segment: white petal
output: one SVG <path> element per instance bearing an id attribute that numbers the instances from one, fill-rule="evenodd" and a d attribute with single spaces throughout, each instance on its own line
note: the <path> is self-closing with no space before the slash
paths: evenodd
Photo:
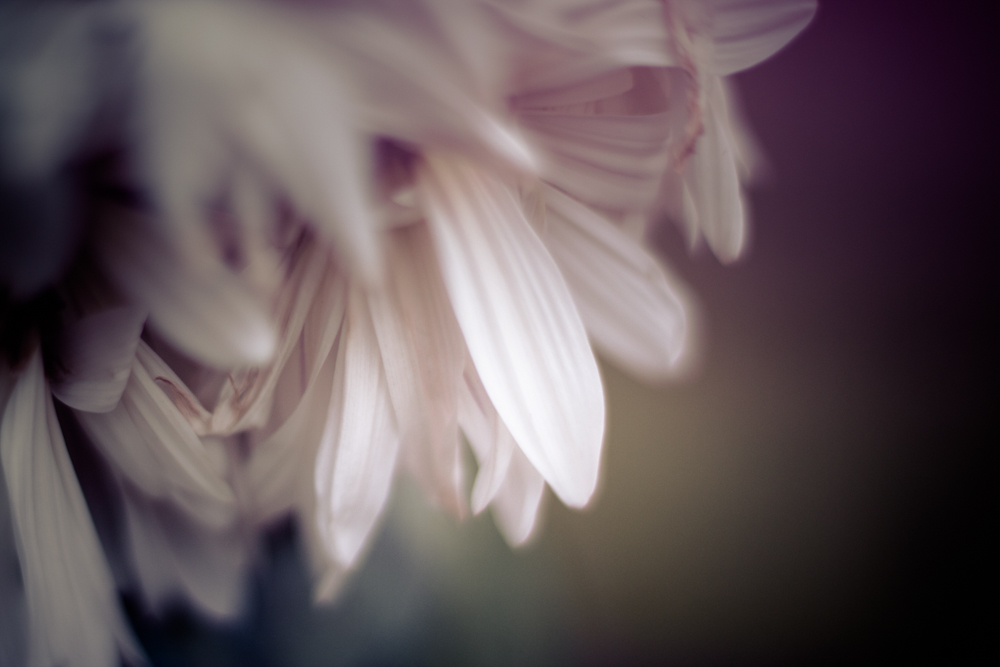
<path id="1" fill-rule="evenodd" d="M 255 520 L 261 523 L 267 523 L 299 504 L 313 505 L 313 486 L 311 482 L 318 445 L 331 417 L 330 402 L 336 354 L 328 353 L 326 360 L 293 411 L 274 432 L 253 446 L 251 457 L 243 472 L 251 501 Z"/>
<path id="2" fill-rule="evenodd" d="M 60 361 L 66 371 L 65 377 L 51 390 L 57 399 L 74 409 L 92 412 L 108 412 L 117 405 L 130 375 L 136 348 L 146 317 L 144 312 L 135 308 L 117 307 L 91 314 L 72 324 L 61 334 Z"/>
<path id="3" fill-rule="evenodd" d="M 747 235 L 745 206 L 739 180 L 737 147 L 730 130 L 725 94 L 719 81 L 715 78 L 708 93 L 709 101 L 706 111 L 704 132 L 697 142 L 694 155 L 689 159 L 684 171 L 685 183 L 697 212 L 698 226 L 712 250 L 722 262 L 731 262 L 738 258 L 744 249 Z"/>
<path id="4" fill-rule="evenodd" d="M 716 74 L 727 75 L 753 66 L 765 60 L 781 49 L 805 28 L 813 18 L 818 5 L 816 0 L 712 0 L 712 19 L 709 32 L 714 42 L 714 61 Z"/>
<path id="5" fill-rule="evenodd" d="M 276 344 L 275 332 L 262 306 L 237 277 L 220 265 L 196 266 L 184 262 L 174 253 L 167 239 L 160 238 L 148 228 L 149 222 L 139 217 L 122 212 L 114 215 L 119 218 L 102 228 L 98 249 L 105 266 L 120 288 L 149 311 L 150 324 L 179 350 L 210 366 L 227 367 L 262 364 L 270 359 Z"/>
<path id="6" fill-rule="evenodd" d="M 542 237 L 566 279 L 588 332 L 595 345 L 623 368 L 641 378 L 652 381 L 668 378 L 676 371 L 676 365 L 685 349 L 687 325 L 684 303 L 677 288 L 656 259 L 638 243 L 601 215 L 551 187 L 545 187 L 546 214 Z"/>
<path id="7" fill-rule="evenodd" d="M 126 484 L 123 496 L 126 513 L 129 553 L 139 581 L 144 600 L 151 609 L 158 611 L 181 595 L 210 617 L 216 619 L 233 619 L 241 610 L 245 602 L 244 588 L 251 546 L 244 528 L 237 524 L 223 530 L 207 529 L 168 505 L 151 501 L 148 497 Z"/>
<path id="8" fill-rule="evenodd" d="M 456 417 L 459 385 L 465 360 L 465 344 L 440 274 L 431 238 L 425 224 L 393 231 L 388 246 L 391 269 L 385 290 L 369 293 L 369 304 L 403 445 L 403 455 L 409 467 L 436 503 L 460 517 L 465 515 L 465 488 Z"/>
<path id="9" fill-rule="evenodd" d="M 121 614 L 111 575 L 67 451 L 42 369 L 41 352 L 36 350 L 25 370 L 21 374 L 7 404 L 0 429 L 0 450 L 16 529 L 18 549 L 26 593 L 31 628 L 30 663 L 39 667 L 61 664 L 70 667 L 106 667 L 117 662 L 118 651 L 129 660 L 143 662 L 142 653 Z"/>
<path id="10" fill-rule="evenodd" d="M 645 210 L 654 202 L 664 172 L 672 156 L 671 139 L 678 131 L 678 110 L 668 102 L 676 76 L 666 69 L 633 68 L 620 70 L 566 89 L 545 95 L 534 95 L 517 99 L 515 106 L 530 136 L 538 146 L 542 161 L 541 177 L 581 200 L 605 208 L 619 210 Z M 535 105 L 560 98 L 569 99 L 590 97 L 602 91 L 615 94 L 561 107 L 540 107 Z M 626 83 L 630 84 L 623 92 L 616 92 Z M 625 76 L 620 82 L 614 75 Z"/>
<path id="11" fill-rule="evenodd" d="M 214 457 L 191 427 L 189 422 L 158 384 L 157 379 L 166 379 L 176 386 L 183 386 L 145 343 L 140 341 L 129 381 L 118 407 L 104 414 L 77 412 L 77 417 L 95 445 L 127 479 L 155 498 L 168 498 L 208 525 L 226 525 L 232 518 L 235 511 L 235 497 L 224 475 L 225 465 Z"/>
<path id="12" fill-rule="evenodd" d="M 535 527 L 545 485 L 543 477 L 519 449 L 515 449 L 505 479 L 492 503 L 494 518 L 508 544 L 515 547 L 523 544 L 530 538 Z"/>
<path id="13" fill-rule="evenodd" d="M 478 514 L 493 500 L 505 478 L 516 444 L 494 408 L 470 359 L 465 370 L 464 381 L 459 394 L 458 413 L 459 423 L 471 446 L 479 464 L 479 470 L 473 487 L 471 502 L 473 512 Z"/>
<path id="14" fill-rule="evenodd" d="M 324 244 L 307 242 L 294 253 L 292 271 L 278 291 L 275 300 L 277 304 L 275 320 L 279 330 L 278 344 L 271 362 L 264 367 L 251 369 L 239 380 L 224 384 L 211 418 L 210 432 L 225 435 L 265 427 L 272 413 L 279 380 L 287 365 L 295 362 L 308 368 L 307 375 L 314 375 L 318 372 L 338 330 L 343 308 L 344 295 L 337 273 L 337 268 Z M 310 349 L 302 358 L 293 358 L 296 352 L 307 352 L 302 346 L 302 331 L 308 326 L 312 333 L 318 326 L 328 329 L 325 346 L 322 350 Z M 303 388 L 277 400 L 296 400 L 305 392 Z"/>
<path id="15" fill-rule="evenodd" d="M 596 486 L 604 426 L 604 402 L 599 372 L 579 315 L 558 268 L 525 218 L 514 190 L 457 157 L 429 154 L 420 170 L 420 182 L 426 201 L 425 206 L 448 291 L 471 356 L 491 400 L 520 447 L 565 503 L 578 507 L 587 503 Z"/>
<path id="16" fill-rule="evenodd" d="M 347 320 L 338 355 L 334 393 L 330 409 L 334 414 L 328 422 L 321 441 L 315 468 L 315 486 L 317 494 L 317 525 L 328 554 L 346 568 L 351 566 L 364 546 L 387 500 L 394 474 L 399 438 L 377 341 L 365 299 L 356 291 L 350 297 Z"/>

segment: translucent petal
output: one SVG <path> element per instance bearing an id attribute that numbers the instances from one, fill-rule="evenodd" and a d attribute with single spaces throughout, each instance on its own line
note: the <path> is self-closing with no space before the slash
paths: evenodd
<path id="1" fill-rule="evenodd" d="M 715 72 L 719 75 L 728 75 L 753 66 L 767 59 L 784 47 L 809 24 L 815 14 L 818 4 L 816 0 L 711 0 L 712 18 L 709 31 L 714 43 L 714 58 Z"/>
<path id="2" fill-rule="evenodd" d="M 365 545 L 387 499 L 394 476 L 399 437 L 378 344 L 365 298 L 355 290 L 350 297 L 347 320 L 338 355 L 330 418 L 321 441 L 315 467 L 315 487 L 317 494 L 317 526 L 329 556 L 346 568 L 352 565 Z"/>
<path id="3" fill-rule="evenodd" d="M 588 502 L 597 482 L 604 423 L 604 403 L 600 377 L 582 322 L 558 268 L 524 216 L 515 190 L 459 158 L 429 153 L 419 175 L 429 221 L 447 289 L 473 361 L 492 402 L 522 450 L 566 504 L 578 507 Z"/>
<path id="4" fill-rule="evenodd" d="M 201 440 L 188 421 L 157 381 L 168 381 L 172 386 L 183 388 L 183 384 L 156 356 L 145 342 L 140 341 L 131 375 L 120 402 L 112 411 L 100 414 L 77 411 L 77 418 L 95 445 L 127 479 L 155 498 L 171 499 L 191 515 L 210 525 L 225 525 L 233 518 L 235 510 L 235 495 L 225 477 L 225 465 Z"/>
<path id="5" fill-rule="evenodd" d="M 426 226 L 421 224 L 394 231 L 387 245 L 391 268 L 385 289 L 369 293 L 369 305 L 402 440 L 404 460 L 435 502 L 460 517 L 466 513 L 464 480 L 456 417 L 459 385 L 465 360 L 465 344 L 439 271 L 436 255 Z"/>
<path id="6" fill-rule="evenodd" d="M 118 662 L 118 653 L 135 662 L 143 662 L 143 656 L 119 608 L 113 581 L 65 445 L 43 372 L 40 350 L 36 350 L 13 390 L 6 407 L 0 429 L 0 451 L 13 514 L 30 621 L 30 664 L 42 667 L 59 664 L 71 667 L 102 667 Z"/>
<path id="7" fill-rule="evenodd" d="M 566 279 L 588 332 L 597 348 L 630 373 L 649 381 L 663 380 L 673 374 L 684 350 L 687 330 L 687 319 L 681 292 L 654 257 L 608 219 L 553 188 L 545 187 L 546 214 L 540 233 Z"/>

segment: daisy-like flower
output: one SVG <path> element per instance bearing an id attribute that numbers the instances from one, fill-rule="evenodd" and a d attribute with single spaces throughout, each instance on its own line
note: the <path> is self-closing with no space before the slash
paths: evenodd
<path id="1" fill-rule="evenodd" d="M 728 262 L 744 248 L 745 212 L 739 183 L 750 173 L 750 146 L 730 108 L 724 76 L 762 61 L 802 30 L 816 8 L 809 0 L 466 2 L 430 0 L 302 7 L 230 0 L 122 1 L 6 11 L 0 79 L 4 116 L 3 184 L 8 217 L 3 278 L 5 364 L 0 375 L 0 448 L 29 621 L 31 664 L 103 665 L 144 660 L 117 603 L 117 588 L 134 591 L 153 610 L 180 593 L 206 614 L 227 619 L 242 609 L 242 585 L 259 530 L 289 512 L 299 516 L 321 599 L 329 599 L 365 549 L 400 468 L 415 476 L 433 502 L 459 516 L 492 507 L 500 529 L 514 546 L 530 537 L 546 485 L 568 506 L 582 507 L 598 483 L 605 414 L 601 381 L 591 345 L 640 378 L 656 381 L 676 375 L 689 347 L 689 313 L 683 289 L 643 244 L 646 227 L 666 213 Z M 462 434 L 480 464 L 467 499 Z M 98 531 L 91 517 L 109 511 L 121 517 L 114 529 Z"/>

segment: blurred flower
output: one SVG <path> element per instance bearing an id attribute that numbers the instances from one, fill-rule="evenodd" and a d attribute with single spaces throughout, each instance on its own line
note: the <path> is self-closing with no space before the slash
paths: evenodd
<path id="1" fill-rule="evenodd" d="M 123 1 L 5 8 L 1 67 L 4 213 L 2 421 L 0 447 L 27 604 L 32 664 L 100 665 L 143 658 L 117 603 L 115 588 L 134 590 L 154 609 L 178 593 L 215 618 L 237 615 L 258 529 L 291 512 L 300 516 L 320 598 L 329 598 L 365 548 L 401 466 L 415 476 L 435 503 L 461 517 L 468 512 L 460 433 L 464 433 L 479 464 L 470 499 L 473 513 L 491 505 L 504 536 L 515 546 L 530 537 L 546 484 L 568 506 L 585 506 L 597 486 L 604 426 L 603 391 L 591 344 L 628 371 L 653 382 L 675 376 L 688 351 L 690 311 L 682 288 L 642 243 L 647 226 L 667 214 L 729 262 L 744 248 L 745 216 L 740 185 L 752 168 L 751 144 L 734 118 L 722 77 L 765 59 L 803 29 L 816 7 L 808 0 L 461 2 L 446 0 L 292 5 L 215 0 Z M 90 446 L 109 471 L 85 498 L 78 450 Z M 91 517 L 110 506 L 124 518 L 116 530 L 97 531 Z"/>

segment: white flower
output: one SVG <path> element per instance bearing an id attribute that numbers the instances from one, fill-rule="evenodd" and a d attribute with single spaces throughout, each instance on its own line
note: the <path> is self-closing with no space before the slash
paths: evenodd
<path id="1" fill-rule="evenodd" d="M 115 586 L 135 587 L 152 608 L 179 592 L 206 613 L 223 618 L 238 614 L 257 529 L 290 512 L 300 515 L 321 598 L 329 598 L 367 545 L 400 467 L 415 475 L 434 502 L 460 516 L 468 513 L 460 433 L 480 462 L 470 501 L 474 513 L 490 505 L 507 540 L 516 545 L 530 537 L 546 484 L 567 506 L 585 506 L 598 484 L 604 424 L 603 390 L 591 344 L 628 371 L 653 382 L 675 375 L 689 345 L 685 292 L 643 244 L 644 228 L 666 211 L 728 262 L 744 248 L 745 213 L 739 184 L 746 158 L 721 77 L 765 59 L 804 27 L 816 7 L 809 0 L 454 2 L 445 0 L 308 7 L 216 0 L 154 0 L 10 14 L 11 25 L 38 28 L 49 38 L 13 49 L 0 70 L 5 109 L 3 183 L 22 202 L 12 228 L 30 240 L 35 229 L 85 229 L 51 261 L 4 266 L 9 338 L 20 351 L 2 373 L 0 444 L 30 616 L 32 664 L 100 665 L 143 658 L 115 601 Z M 63 440 L 78 426 L 111 470 L 112 495 L 124 510 L 124 569 L 109 567 Z M 49 209 L 37 203 L 78 164 L 87 181 L 80 209 Z M 45 286 L 62 301 L 48 320 L 28 320 Z M 53 396 L 70 409 L 57 418 Z"/>

